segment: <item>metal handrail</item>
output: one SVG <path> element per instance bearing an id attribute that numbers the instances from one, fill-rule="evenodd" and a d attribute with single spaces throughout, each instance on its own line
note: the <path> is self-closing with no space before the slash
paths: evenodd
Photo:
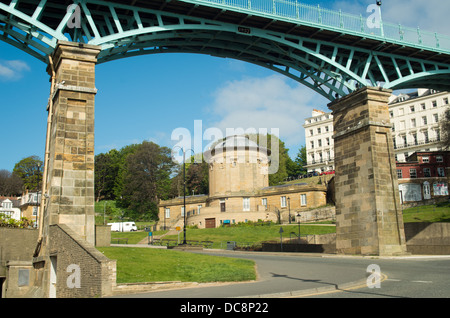
<path id="1" fill-rule="evenodd" d="M 430 138 L 427 140 L 423 140 L 411 143 L 403 144 L 394 146 L 394 149 L 400 149 L 414 147 L 429 144 L 440 142 L 442 140 L 439 138 Z"/>
<path id="2" fill-rule="evenodd" d="M 297 233 L 293 232 L 290 232 L 289 237 L 290 240 L 292 240 L 292 235 L 294 235 L 297 240 L 300 240 L 301 239 L 301 235 L 300 237 Z"/>
<path id="3" fill-rule="evenodd" d="M 382 21 L 379 28 L 370 27 L 367 22 L 370 15 L 365 12 L 368 16 L 350 14 L 339 11 L 323 8 L 319 5 L 315 6 L 301 3 L 297 0 L 260 0 L 256 1 L 248 0 L 180 0 L 184 2 L 207 5 L 272 18 L 308 25 L 320 28 L 324 27 L 341 32 L 395 42 L 416 47 L 423 47 L 430 50 L 449 53 L 450 49 L 450 36 L 439 34 L 435 32 L 424 31 L 417 28 L 406 27 L 401 25 Z"/>

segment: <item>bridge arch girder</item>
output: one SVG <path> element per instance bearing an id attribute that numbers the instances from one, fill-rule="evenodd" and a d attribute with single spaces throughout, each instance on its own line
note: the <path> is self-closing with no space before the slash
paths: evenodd
<path id="1" fill-rule="evenodd" d="M 36 0 L 36 5 L 29 8 L 23 5 L 21 0 L 11 0 L 8 6 L 7 1 L 0 2 L 0 39 L 17 47 L 45 62 L 56 47 L 58 41 L 72 41 L 102 46 L 98 63 L 136 55 L 170 52 L 180 52 L 199 53 L 222 57 L 228 57 L 252 63 L 271 69 L 287 76 L 307 86 L 332 101 L 338 96 L 343 96 L 353 91 L 359 86 L 375 86 L 381 83 L 386 88 L 401 88 L 428 87 L 433 84 L 448 90 L 448 85 L 443 85 L 440 79 L 450 79 L 450 65 L 429 60 L 386 53 L 376 47 L 372 49 L 367 49 L 267 30 L 260 28 L 247 28 L 236 24 L 201 18 L 160 10 L 142 8 L 109 1 L 89 0 L 76 0 L 72 2 L 78 5 L 67 8 L 71 1 L 61 4 L 55 0 Z M 71 26 L 74 13 L 78 13 L 80 25 L 75 27 Z"/>
<path id="2" fill-rule="evenodd" d="M 446 70 L 432 70 L 417 74 L 413 74 L 397 80 L 392 82 L 385 86 L 385 88 L 390 89 L 396 89 L 419 88 L 429 88 L 439 90 L 448 90 L 448 86 L 444 83 L 450 83 L 450 73 Z"/>
<path id="3" fill-rule="evenodd" d="M 109 41 L 104 42 L 116 56 L 112 58 L 105 50 L 101 53 L 100 61 L 121 58 L 116 55 L 121 54 L 128 56 L 127 50 L 134 51 L 138 46 L 142 50 L 133 55 L 148 54 L 142 47 L 173 47 L 170 39 L 178 40 L 182 37 L 185 41 L 182 46 L 188 47 L 200 46 L 201 50 L 189 52 L 233 58 L 256 64 L 276 71 L 296 80 L 317 91 L 322 95 L 331 100 L 337 95 L 342 96 L 353 91 L 358 86 L 375 86 L 381 83 L 386 84 L 386 88 L 404 88 L 415 79 L 425 80 L 438 68 L 440 73 L 450 75 L 450 65 L 395 55 L 360 49 L 304 38 L 289 36 L 256 30 L 250 35 L 243 35 L 238 32 L 236 26 L 211 24 L 198 26 L 174 25 L 163 28 L 159 27 L 147 30 L 141 30 L 136 34 L 129 36 L 124 33 L 122 38 L 118 33 L 114 37 L 116 47 Z M 234 52 L 228 55 L 215 53 L 214 49 L 227 49 L 231 52 L 234 46 Z M 167 42 L 151 43 L 156 39 L 166 39 Z M 241 58 L 246 52 L 254 57 Z M 327 87 L 328 91 L 318 90 L 321 86 Z M 293 75 L 292 70 L 297 71 L 300 75 Z M 307 78 L 311 79 L 312 83 L 305 82 Z M 426 80 L 421 87 L 427 87 Z M 184 52 L 179 47 L 178 52 Z M 402 74 L 406 71 L 409 75 Z M 92 42 L 96 44 L 103 42 Z"/>
<path id="4" fill-rule="evenodd" d="M 220 35 L 203 31 L 205 33 L 186 34 L 182 34 L 183 42 L 178 41 L 181 36 L 175 32 L 163 34 L 143 35 L 143 39 L 134 37 L 118 42 L 117 46 L 102 52 L 99 57 L 100 63 L 131 56 L 169 52 L 188 53 L 198 53 L 225 58 L 231 58 L 255 64 L 275 71 L 285 75 L 317 91 L 327 98 L 332 98 L 332 93 L 336 93 L 342 96 L 347 93 L 343 89 L 348 83 L 339 85 L 335 75 L 328 69 L 292 53 L 288 53 L 277 45 L 262 38 L 251 38 L 230 33 L 226 33 L 222 31 Z"/>

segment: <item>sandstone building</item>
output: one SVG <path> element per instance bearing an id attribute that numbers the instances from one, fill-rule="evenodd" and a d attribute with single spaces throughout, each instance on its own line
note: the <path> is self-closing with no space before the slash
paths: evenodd
<path id="1" fill-rule="evenodd" d="M 209 165 L 209 195 L 197 195 L 177 198 L 170 200 L 160 201 L 159 208 L 159 228 L 173 228 L 184 225 L 184 217 L 186 212 L 186 226 L 196 225 L 200 228 L 213 228 L 223 225 L 251 221 L 272 221 L 272 222 L 293 220 L 298 212 L 309 210 L 326 204 L 326 185 L 308 185 L 304 183 L 279 186 L 269 186 L 269 180 L 270 150 L 259 146 L 247 137 L 241 136 L 230 136 L 204 153 L 204 157 Z M 186 202 L 186 208 L 184 208 L 184 198 Z"/>

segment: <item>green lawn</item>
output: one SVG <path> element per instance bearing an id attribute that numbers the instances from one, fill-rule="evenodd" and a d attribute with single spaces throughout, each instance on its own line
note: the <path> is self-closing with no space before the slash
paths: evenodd
<path id="1" fill-rule="evenodd" d="M 444 202 L 435 205 L 431 205 L 421 206 L 405 209 L 403 211 L 403 217 L 404 223 L 421 222 L 450 222 L 450 202 Z"/>
<path id="2" fill-rule="evenodd" d="M 265 241 L 280 240 L 280 227 L 283 227 L 283 238 L 289 238 L 291 232 L 298 234 L 298 225 L 296 224 L 288 225 L 252 226 L 223 227 L 208 229 L 188 229 L 186 234 L 187 240 L 208 241 L 214 241 L 213 248 L 226 248 L 226 241 L 234 241 L 240 243 L 258 243 Z M 301 225 L 301 235 L 304 236 L 308 234 L 320 234 L 335 233 L 335 226 L 330 226 Z M 164 239 L 177 239 L 178 235 L 172 235 L 170 236 L 165 236 Z M 180 239 L 184 238 L 181 231 Z"/>
<path id="3" fill-rule="evenodd" d="M 166 281 L 203 282 L 246 281 L 255 279 L 254 261 L 223 257 L 195 254 L 172 250 L 123 247 L 99 247 L 98 250 L 105 254 L 108 258 L 117 260 L 117 283 L 124 283 Z M 280 240 L 280 225 L 262 226 L 251 226 L 233 227 L 209 229 L 187 229 L 187 240 L 214 241 L 214 248 L 225 248 L 226 245 L 221 246 L 221 242 L 231 241 L 244 242 L 258 242 L 270 240 Z M 302 236 L 309 234 L 319 234 L 336 232 L 334 226 L 301 225 Z M 112 237 L 125 237 L 129 239 L 128 244 L 135 244 L 147 236 L 148 232 L 112 232 Z M 298 224 L 283 225 L 283 237 L 288 238 L 290 232 L 298 233 Z M 177 235 L 164 237 L 171 239 L 178 239 Z M 182 239 L 182 232 L 180 238 Z"/>
<path id="4" fill-rule="evenodd" d="M 256 280 L 255 266 L 254 262 L 250 260 L 238 259 L 189 253 L 178 251 L 147 248 L 111 247 L 98 247 L 97 249 L 110 259 L 117 259 L 117 283 L 131 283 L 165 281 L 200 282 L 216 282 Z"/>
<path id="5" fill-rule="evenodd" d="M 211 229 L 187 229 L 187 240 L 208 241 L 214 241 L 213 248 L 226 248 L 226 241 L 234 241 L 244 243 L 258 243 L 264 241 L 279 240 L 280 236 L 279 231 L 281 226 L 283 229 L 283 238 L 288 238 L 291 232 L 298 233 L 298 225 L 294 223 L 290 225 L 253 226 L 222 227 Z M 432 205 L 416 207 L 403 210 L 403 218 L 405 223 L 418 222 L 450 222 L 450 203 L 445 202 L 436 205 Z M 335 227 L 331 226 L 324 226 L 301 224 L 301 235 L 304 236 L 308 234 L 326 234 L 335 232 Z M 126 233 L 112 232 L 112 237 L 127 237 L 129 244 L 135 244 L 147 237 L 148 232 L 136 232 Z M 164 236 L 164 238 L 174 240 L 178 239 L 178 235 Z M 163 234 L 164 232 L 161 231 L 152 233 L 154 235 Z M 183 234 L 181 231 L 179 239 L 183 239 Z"/>
<path id="6" fill-rule="evenodd" d="M 210 229 L 187 229 L 187 240 L 204 241 L 214 241 L 213 248 L 226 248 L 226 241 L 234 241 L 244 243 L 259 243 L 263 241 L 280 240 L 280 227 L 283 227 L 283 238 L 288 238 L 291 232 L 298 234 L 298 224 L 287 225 L 255 226 L 222 227 Z M 111 232 L 112 238 L 128 238 L 128 244 L 136 244 L 148 236 L 148 232 Z M 326 234 L 335 232 L 335 226 L 305 225 L 301 225 L 301 235 L 304 236 L 308 234 Z M 179 235 L 168 235 L 163 238 L 166 239 L 177 240 Z M 163 234 L 164 232 L 161 231 L 152 233 L 154 235 Z M 180 234 L 180 240 L 183 240 L 183 231 Z"/>
<path id="7" fill-rule="evenodd" d="M 171 250 L 121 247 L 101 247 L 97 248 L 109 258 L 117 260 L 117 283 L 123 283 L 165 281 L 199 282 L 232 281 L 243 281 L 255 279 L 254 261 L 214 256 L 195 254 Z M 235 241 L 239 243 L 256 243 L 264 241 L 280 240 L 280 227 L 283 227 L 283 238 L 288 238 L 291 232 L 298 233 L 298 224 L 291 225 L 249 226 L 223 227 L 211 229 L 187 229 L 187 240 L 208 241 L 214 241 L 213 248 L 226 248 L 226 241 Z M 450 202 L 440 204 L 410 208 L 403 211 L 404 222 L 450 222 Z M 332 226 L 309 225 L 305 224 L 300 226 L 302 236 L 309 234 L 321 234 L 334 233 L 336 229 Z M 112 232 L 112 237 L 127 237 L 129 244 L 135 244 L 148 236 L 148 232 L 128 232 L 124 233 Z M 170 239 L 178 239 L 177 235 L 164 237 Z M 154 235 L 162 234 L 165 232 L 155 232 Z M 182 231 L 180 236 L 182 240 Z"/>
<path id="8" fill-rule="evenodd" d="M 111 236 L 113 244 L 118 242 L 113 240 L 115 238 L 128 238 L 128 244 L 136 244 L 148 236 L 148 232 L 140 231 L 136 231 L 138 232 L 111 232 Z"/>

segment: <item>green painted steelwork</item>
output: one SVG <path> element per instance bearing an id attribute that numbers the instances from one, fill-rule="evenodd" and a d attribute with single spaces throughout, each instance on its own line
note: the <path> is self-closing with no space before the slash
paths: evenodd
<path id="1" fill-rule="evenodd" d="M 295 23 L 299 23 L 319 28 L 325 28 L 336 31 L 364 37 L 370 37 L 378 40 L 385 41 L 418 47 L 429 50 L 434 50 L 446 53 L 450 52 L 450 36 L 421 30 L 418 28 L 405 27 L 399 24 L 382 22 L 379 28 L 371 27 L 366 23 L 367 19 L 361 15 L 348 14 L 341 11 L 331 10 L 317 6 L 301 3 L 301 0 L 206 0 L 181 0 L 184 2 L 206 5 L 222 8 L 225 10 L 234 10 L 246 14 L 263 16 L 269 18 Z"/>
<path id="2" fill-rule="evenodd" d="M 309 87 L 330 100 L 346 95 L 360 86 L 375 86 L 380 84 L 390 89 L 419 88 L 450 89 L 450 37 L 420 31 L 392 25 L 384 22 L 377 28 L 368 29 L 365 18 L 286 0 L 153 0 L 139 7 L 125 1 L 76 0 L 72 1 L 40 0 L 0 0 L 0 39 L 11 44 L 45 62 L 60 40 L 98 45 L 102 47 L 98 63 L 139 55 L 162 53 L 197 53 L 241 60 L 268 68 L 287 76 Z"/>

